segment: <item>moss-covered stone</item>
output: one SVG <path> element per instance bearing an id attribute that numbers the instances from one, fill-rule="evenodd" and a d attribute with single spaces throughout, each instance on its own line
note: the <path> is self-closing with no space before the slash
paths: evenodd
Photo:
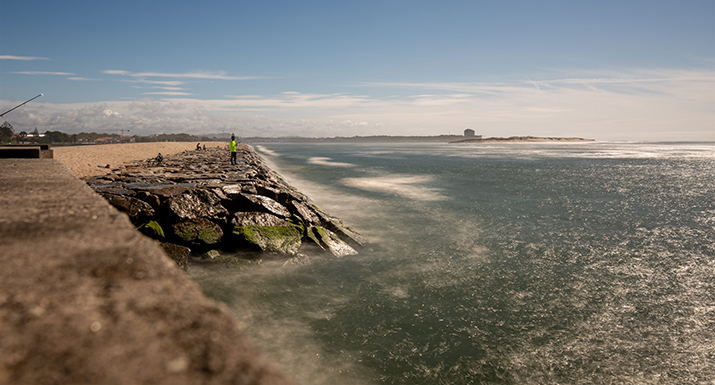
<path id="1" fill-rule="evenodd" d="M 260 226 L 246 225 L 244 226 L 238 225 L 233 228 L 233 233 L 239 242 L 243 242 L 251 245 L 255 245 L 263 251 L 286 254 L 296 254 L 301 245 L 303 231 L 302 227 L 294 225 L 280 226 Z"/>
<path id="2" fill-rule="evenodd" d="M 174 235 L 183 241 L 190 244 L 207 245 L 217 244 L 223 236 L 223 231 L 220 226 L 204 218 L 197 218 L 175 224 L 173 227 Z"/>
<path id="3" fill-rule="evenodd" d="M 138 230 L 144 234 L 150 237 L 157 239 L 163 239 L 165 236 L 163 229 L 157 222 L 152 220 L 139 227 Z"/>

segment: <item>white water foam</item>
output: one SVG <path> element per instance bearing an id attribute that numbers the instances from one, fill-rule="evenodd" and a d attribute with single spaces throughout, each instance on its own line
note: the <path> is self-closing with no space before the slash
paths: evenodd
<path id="1" fill-rule="evenodd" d="M 314 164 L 318 165 L 336 167 L 355 167 L 355 165 L 350 163 L 336 162 L 332 161 L 332 159 L 327 157 L 310 157 L 307 162 L 310 164 Z"/>
<path id="2" fill-rule="evenodd" d="M 368 191 L 378 192 L 396 195 L 408 199 L 416 201 L 439 201 L 448 200 L 449 198 L 441 193 L 440 189 L 424 186 L 422 184 L 434 182 L 434 176 L 424 175 L 415 176 L 411 175 L 390 174 L 385 176 L 373 177 L 345 178 L 341 180 L 341 183 L 347 186 Z"/>
<path id="3" fill-rule="evenodd" d="M 277 153 L 264 147 L 265 146 L 263 146 L 258 145 L 254 148 L 258 151 L 264 154 L 271 156 L 280 156 Z"/>

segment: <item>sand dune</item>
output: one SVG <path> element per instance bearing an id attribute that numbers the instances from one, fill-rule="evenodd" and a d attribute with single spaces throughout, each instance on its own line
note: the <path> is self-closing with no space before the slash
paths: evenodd
<path id="1" fill-rule="evenodd" d="M 99 167 L 108 165 L 113 168 L 132 161 L 143 160 L 155 157 L 160 153 L 164 156 L 170 155 L 187 150 L 195 150 L 197 144 L 193 142 L 151 142 L 147 143 L 132 143 L 97 145 L 88 145 L 61 147 L 52 147 L 54 158 L 58 160 L 71 170 L 73 174 L 80 178 L 90 176 L 103 175 L 108 173 L 110 169 Z M 205 143 L 207 147 L 226 147 L 228 160 L 228 142 L 207 142 Z"/>

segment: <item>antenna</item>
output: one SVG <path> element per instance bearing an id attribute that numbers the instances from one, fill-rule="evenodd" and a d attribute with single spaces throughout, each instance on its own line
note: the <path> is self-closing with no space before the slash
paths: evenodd
<path id="1" fill-rule="evenodd" d="M 43 95 L 42 93 L 20 104 L 9 110 L 4 112 L 5 113 L 0 114 L 0 118 L 4 117 L 4 115 L 18 108 Z"/>

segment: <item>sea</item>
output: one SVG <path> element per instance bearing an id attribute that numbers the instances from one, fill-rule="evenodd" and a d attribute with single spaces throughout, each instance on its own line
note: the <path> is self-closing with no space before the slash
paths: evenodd
<path id="1" fill-rule="evenodd" d="M 304 255 L 289 259 L 273 258 L 222 265 L 192 265 L 188 273 L 208 296 L 224 303 L 262 351 L 303 384 L 715 384 L 715 146 L 711 143 L 578 142 L 471 144 L 400 143 L 359 144 L 255 143 L 252 147 L 290 184 L 309 196 L 315 204 L 370 240 L 358 255 L 337 258 L 323 255 Z"/>

